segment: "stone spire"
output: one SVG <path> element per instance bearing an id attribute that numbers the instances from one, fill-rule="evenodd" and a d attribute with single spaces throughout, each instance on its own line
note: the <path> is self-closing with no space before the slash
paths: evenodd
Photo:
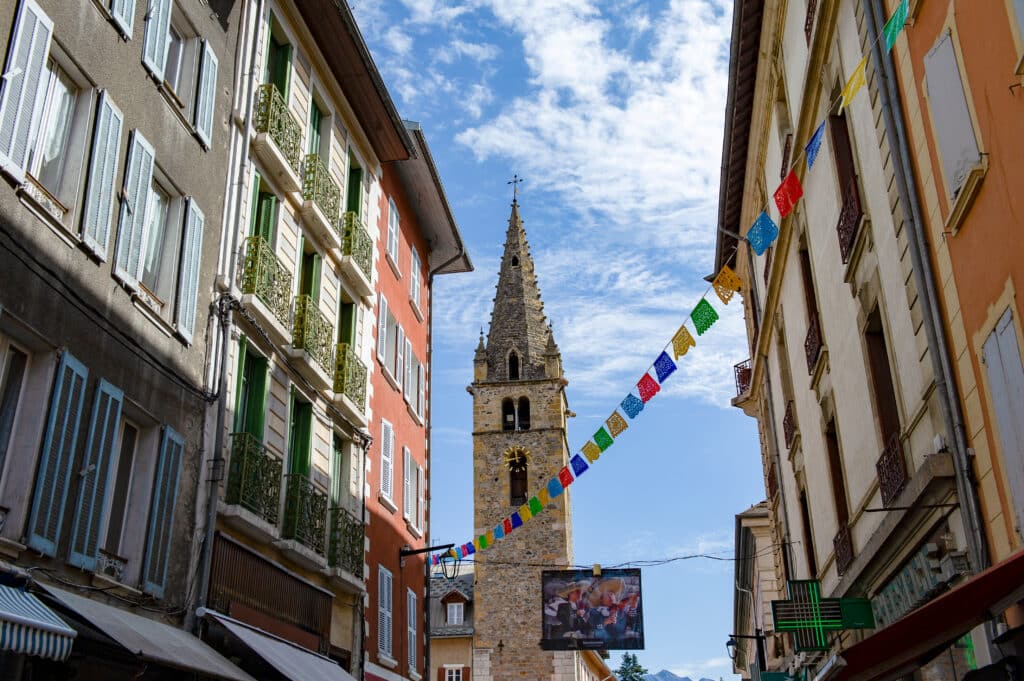
<path id="1" fill-rule="evenodd" d="M 509 358 L 512 351 L 516 352 L 518 360 L 519 380 L 542 379 L 546 377 L 547 355 L 553 345 L 557 350 L 546 319 L 534 269 L 534 265 L 520 215 L 517 200 L 513 199 L 487 342 L 487 380 L 516 380 L 509 376 Z"/>

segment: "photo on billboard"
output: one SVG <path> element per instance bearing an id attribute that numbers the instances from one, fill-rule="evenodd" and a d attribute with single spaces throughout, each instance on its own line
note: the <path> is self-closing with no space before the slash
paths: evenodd
<path id="1" fill-rule="evenodd" d="M 644 648 L 641 588 L 641 574 L 639 569 L 604 569 L 599 577 L 589 569 L 577 570 L 546 570 L 542 574 L 543 612 L 543 630 L 541 647 L 546 650 L 575 650 L 592 649 L 615 650 L 635 650 Z"/>

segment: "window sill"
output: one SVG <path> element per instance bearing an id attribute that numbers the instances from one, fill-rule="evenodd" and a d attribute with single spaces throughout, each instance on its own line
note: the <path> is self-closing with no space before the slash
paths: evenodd
<path id="1" fill-rule="evenodd" d="M 385 259 L 392 270 L 396 277 L 396 278 L 401 279 L 402 275 L 397 263 L 395 261 L 390 252 L 385 249 Z"/>
<path id="2" fill-rule="evenodd" d="M 391 386 L 395 390 L 401 391 L 401 387 L 396 380 L 391 374 L 385 363 L 378 357 L 378 361 L 380 365 L 383 375 L 386 380 Z"/>
<path id="3" fill-rule="evenodd" d="M 410 668 L 408 674 L 409 672 L 409 678 L 413 681 L 421 681 L 422 677 L 418 672 Z"/>
<path id="4" fill-rule="evenodd" d="M 419 305 L 416 300 L 410 297 L 409 302 L 414 314 L 419 322 L 424 322 L 424 316 L 421 310 Z"/>
<path id="5" fill-rule="evenodd" d="M 393 500 L 386 496 L 382 492 L 378 492 L 378 500 L 391 514 L 397 513 L 398 509 L 397 506 Z"/>
<path id="6" fill-rule="evenodd" d="M 957 234 L 978 193 L 980 186 L 988 170 L 988 156 L 983 154 L 978 163 L 971 168 L 963 182 L 954 200 L 945 224 L 945 231 L 953 236 Z"/>
<path id="7" fill-rule="evenodd" d="M 414 525 L 406 518 L 406 528 L 408 532 L 413 538 L 418 539 L 423 536 L 421 530 Z"/>
<path id="8" fill-rule="evenodd" d="M 415 411 L 411 404 L 407 401 L 407 410 L 410 415 L 416 424 L 420 426 L 424 426 L 424 421 L 422 417 Z"/>
<path id="9" fill-rule="evenodd" d="M 175 338 L 185 345 L 189 345 L 176 326 L 164 319 L 160 312 L 161 306 L 140 284 L 139 288 L 130 291 L 132 302 L 154 326 L 169 338 Z"/>
<path id="10" fill-rule="evenodd" d="M 394 669 L 397 668 L 398 664 L 397 660 L 396 660 L 386 653 L 382 651 L 378 650 L 378 661 L 381 665 L 390 669 Z"/>
<path id="11" fill-rule="evenodd" d="M 79 236 L 70 231 L 62 221 L 67 214 L 69 210 L 33 179 L 30 174 L 26 174 L 23 183 L 17 187 L 16 191 L 22 202 L 60 238 L 70 247 L 74 248 L 83 243 Z"/>
<path id="12" fill-rule="evenodd" d="M 210 149 L 199 139 L 198 132 L 186 114 L 184 104 L 166 81 L 157 84 L 157 89 L 175 116 L 188 133 L 196 140 L 204 151 L 208 151 Z"/>

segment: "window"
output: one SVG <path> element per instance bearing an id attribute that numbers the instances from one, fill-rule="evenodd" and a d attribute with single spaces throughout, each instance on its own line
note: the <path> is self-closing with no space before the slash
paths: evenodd
<path id="1" fill-rule="evenodd" d="M 243 338 L 239 345 L 238 395 L 236 399 L 234 432 L 247 433 L 262 444 L 264 436 L 264 422 L 266 410 L 268 367 L 267 360 L 254 352 Z"/>
<path id="2" fill-rule="evenodd" d="M 27 354 L 10 345 L 0 369 L 0 476 L 2 476 L 7 453 L 9 448 L 25 375 L 28 358 Z"/>
<path id="3" fill-rule="evenodd" d="M 445 668 L 444 670 L 445 674 L 444 681 L 464 681 L 463 672 L 463 668 Z"/>
<path id="4" fill-rule="evenodd" d="M 837 524 L 840 532 L 846 527 L 849 521 L 849 510 L 840 450 L 834 417 L 826 424 L 825 438 L 829 469 L 832 486 L 833 498 L 836 510 Z"/>
<path id="5" fill-rule="evenodd" d="M 447 625 L 459 625 L 463 624 L 464 618 L 464 603 L 447 603 Z"/>
<path id="6" fill-rule="evenodd" d="M 509 469 L 510 493 L 510 504 L 513 506 L 520 506 L 526 503 L 528 498 L 528 457 L 526 451 L 520 450 L 515 453 L 515 457 L 506 461 Z"/>
<path id="7" fill-rule="evenodd" d="M 412 344 L 407 336 L 404 341 L 404 375 L 402 379 L 404 400 L 409 404 L 411 395 L 415 396 L 415 387 L 414 383 L 415 369 L 415 364 L 418 363 L 412 351 Z"/>
<path id="8" fill-rule="evenodd" d="M 407 447 L 403 447 L 403 517 L 411 523 L 415 517 L 415 510 L 414 506 L 416 478 L 415 463 L 412 458 L 411 452 Z"/>
<path id="9" fill-rule="evenodd" d="M 800 495 L 800 506 L 805 555 L 808 565 L 808 575 L 810 579 L 815 579 L 817 575 L 817 564 L 812 530 L 807 495 L 806 490 L 801 490 Z"/>
<path id="10" fill-rule="evenodd" d="M 344 459 L 345 444 L 342 438 L 336 433 L 332 436 L 331 471 L 329 509 L 341 508 L 347 495 L 345 490 L 346 470 Z"/>
<path id="11" fill-rule="evenodd" d="M 522 430 L 528 430 L 530 427 L 530 404 L 528 398 L 524 397 L 520 397 L 518 402 L 517 419 L 517 429 Z"/>
<path id="12" fill-rule="evenodd" d="M 876 306 L 869 316 L 864 333 L 876 410 L 876 421 L 880 426 L 881 446 L 885 450 L 896 437 L 898 443 L 900 432 L 900 425 L 897 401 L 888 358 L 886 339 L 879 309 Z"/>
<path id="13" fill-rule="evenodd" d="M 59 197 L 72 128 L 72 124 L 80 92 L 79 87 L 51 56 L 43 73 L 40 93 L 42 110 L 39 133 L 29 157 L 28 170 L 39 183 L 55 197 Z"/>
<path id="14" fill-rule="evenodd" d="M 147 237 L 141 284 L 163 304 L 170 300 L 176 280 L 177 266 L 181 244 L 181 220 L 176 213 L 181 203 L 176 197 L 172 205 L 171 195 L 155 179 L 150 188 L 146 210 L 146 231 Z"/>
<path id="15" fill-rule="evenodd" d="M 398 269 L 399 245 L 399 228 L 400 218 L 398 210 L 392 198 L 388 199 L 389 206 L 387 239 L 386 250 L 397 273 Z"/>
<path id="16" fill-rule="evenodd" d="M 362 215 L 363 211 L 362 207 L 364 195 L 363 178 L 363 172 L 355 158 L 350 153 L 349 160 L 349 169 L 346 200 L 346 211 L 354 212 L 357 215 Z"/>
<path id="17" fill-rule="evenodd" d="M 111 16 L 122 35 L 127 39 L 131 39 L 133 31 L 134 16 L 135 10 L 135 0 L 109 0 L 109 9 Z"/>
<path id="18" fill-rule="evenodd" d="M 321 149 L 323 137 L 322 133 L 322 129 L 325 116 L 322 110 L 314 100 L 310 107 L 310 114 L 308 130 L 307 154 L 321 154 Z"/>
<path id="19" fill-rule="evenodd" d="M 288 42 L 283 29 L 275 16 L 271 13 L 270 24 L 270 35 L 267 48 L 267 58 L 264 82 L 274 84 L 280 94 L 287 102 L 289 94 L 292 54 L 292 45 Z"/>
<path id="20" fill-rule="evenodd" d="M 515 430 L 515 425 L 516 421 L 515 414 L 515 404 L 514 400 L 510 398 L 507 398 L 502 401 L 502 431 L 510 431 Z"/>
<path id="21" fill-rule="evenodd" d="M 378 321 L 378 358 L 387 371 L 387 375 L 400 387 L 404 379 L 406 344 L 404 332 L 393 315 L 382 292 L 379 296 Z"/>
<path id="22" fill-rule="evenodd" d="M 378 568 L 378 651 L 382 656 L 391 657 L 392 647 L 392 610 L 393 588 L 392 573 L 382 566 Z"/>
<path id="23" fill-rule="evenodd" d="M 139 437 L 139 427 L 126 419 L 123 423 L 118 445 L 117 460 L 111 469 L 114 473 L 113 482 L 108 499 L 108 506 L 105 514 L 107 519 L 105 536 L 102 542 L 102 548 L 109 553 L 120 556 L 130 493 L 134 464 Z"/>
<path id="24" fill-rule="evenodd" d="M 308 478 L 310 473 L 310 466 L 312 435 L 312 404 L 293 391 L 291 409 L 291 420 L 289 432 L 289 452 L 288 473 Z"/>
<path id="25" fill-rule="evenodd" d="M 408 661 L 409 671 L 415 673 L 417 669 L 418 647 L 417 635 L 418 627 L 417 596 L 411 589 L 407 589 L 407 633 Z"/>
<path id="26" fill-rule="evenodd" d="M 174 519 L 174 515 L 182 457 L 184 453 L 184 438 L 170 427 L 164 426 L 157 462 L 156 478 L 151 496 L 146 552 L 143 568 L 143 590 L 159 598 L 163 598 Z"/>
<path id="27" fill-rule="evenodd" d="M 519 355 L 514 351 L 509 353 L 508 362 L 508 376 L 509 380 L 519 380 L 520 375 L 519 364 Z"/>
<path id="28" fill-rule="evenodd" d="M 410 280 L 410 299 L 417 311 L 420 309 L 420 287 L 421 265 L 420 257 L 416 248 L 412 246 L 411 253 Z"/>
<path id="29" fill-rule="evenodd" d="M 1024 407 L 1024 374 L 1012 311 L 1007 309 L 985 342 L 983 348 L 983 358 L 988 380 L 988 385 L 996 417 L 995 421 L 1012 499 L 1018 536 L 1024 532 L 1024 427 L 1020 415 Z"/>
<path id="30" fill-rule="evenodd" d="M 382 420 L 381 437 L 381 484 L 380 491 L 382 496 L 388 500 L 393 500 L 393 455 L 395 444 L 394 431 L 392 426 L 388 421 Z"/>
<path id="31" fill-rule="evenodd" d="M 250 225 L 250 236 L 261 236 L 269 245 L 273 246 L 275 237 L 278 212 L 278 198 L 260 174 L 256 171 L 253 182 L 254 186 Z"/>

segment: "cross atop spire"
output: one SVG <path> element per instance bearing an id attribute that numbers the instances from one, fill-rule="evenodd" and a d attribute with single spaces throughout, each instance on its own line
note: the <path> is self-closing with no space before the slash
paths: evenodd
<path id="1" fill-rule="evenodd" d="M 517 204 L 518 185 L 524 181 L 524 179 L 519 177 L 517 174 L 514 174 L 513 179 L 506 183 L 513 185 L 513 204 Z"/>

